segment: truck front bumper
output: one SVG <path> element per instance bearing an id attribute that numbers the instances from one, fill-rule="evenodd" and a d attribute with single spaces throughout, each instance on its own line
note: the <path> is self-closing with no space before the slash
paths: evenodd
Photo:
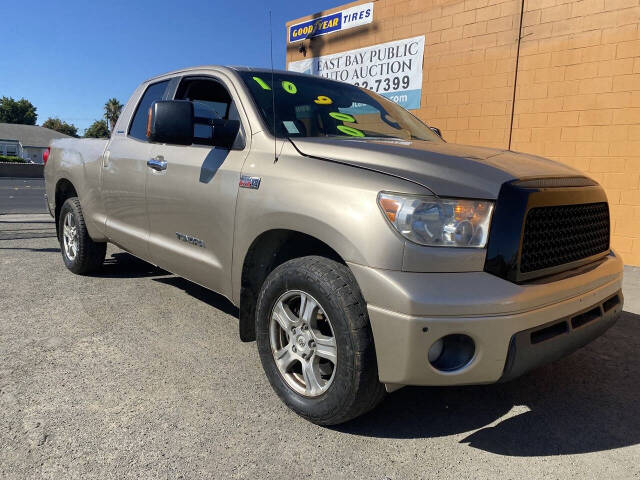
<path id="1" fill-rule="evenodd" d="M 379 379 L 391 390 L 403 385 L 450 385 L 491 383 L 516 377 L 533 368 L 568 354 L 599 336 L 616 321 L 623 308 L 622 283 L 622 261 L 612 253 L 602 261 L 581 270 L 578 274 L 557 280 L 518 285 L 484 272 L 450 273 L 418 273 L 381 270 L 349 264 L 367 301 L 378 361 Z M 428 352 L 435 343 L 448 335 L 463 336 L 472 340 L 473 350 L 469 360 L 459 368 L 444 370 L 434 367 L 428 359 Z"/>

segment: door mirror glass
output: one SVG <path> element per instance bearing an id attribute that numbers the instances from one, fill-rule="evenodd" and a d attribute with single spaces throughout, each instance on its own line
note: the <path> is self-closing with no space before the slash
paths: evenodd
<path id="1" fill-rule="evenodd" d="M 157 101 L 153 103 L 149 109 L 147 125 L 147 137 L 150 142 L 183 145 L 190 145 L 193 143 L 194 121 L 194 110 L 192 102 L 181 100 L 174 100 L 170 101 Z"/>
<path id="2" fill-rule="evenodd" d="M 236 120 L 213 119 L 211 120 L 212 130 L 212 144 L 218 147 L 230 150 L 234 147 L 240 128 L 240 121 Z"/>
<path id="3" fill-rule="evenodd" d="M 442 134 L 440 129 L 439 128 L 430 126 L 429 128 L 436 134 L 441 138 L 442 138 Z"/>

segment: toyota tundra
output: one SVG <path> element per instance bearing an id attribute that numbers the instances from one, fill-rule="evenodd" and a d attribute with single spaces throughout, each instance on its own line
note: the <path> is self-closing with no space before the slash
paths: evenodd
<path id="1" fill-rule="evenodd" d="M 329 425 L 347 421 L 375 407 L 387 393 L 406 385 L 459 385 L 503 382 L 568 354 L 598 337 L 617 320 L 624 304 L 621 289 L 623 262 L 610 247 L 610 213 L 604 189 L 595 181 L 566 165 L 524 153 L 446 143 L 438 133 L 407 111 L 367 89 L 314 76 L 262 69 L 213 67 L 183 69 L 142 82 L 123 109 L 109 140 L 63 139 L 52 142 L 45 167 L 47 206 L 55 219 L 63 260 L 70 271 L 82 275 L 100 268 L 109 242 L 151 263 L 223 295 L 239 307 L 240 340 L 256 342 L 263 368 L 275 392 L 294 412 L 315 423 Z"/>

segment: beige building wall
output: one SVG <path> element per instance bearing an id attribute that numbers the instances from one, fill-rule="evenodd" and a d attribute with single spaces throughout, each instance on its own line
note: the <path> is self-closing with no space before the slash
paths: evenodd
<path id="1" fill-rule="evenodd" d="M 421 108 L 413 112 L 431 125 L 439 127 L 448 142 L 504 148 L 547 156 L 576 167 L 601 183 L 605 188 L 611 204 L 613 245 L 621 254 L 627 264 L 640 265 L 640 0 L 523 0 L 479 0 L 374 0 L 374 19 L 372 24 L 305 40 L 306 57 L 330 54 L 419 35 L 426 36 Z M 287 44 L 287 63 L 305 58 L 299 50 L 301 43 Z M 313 18 L 317 14 L 290 21 L 287 25 Z M 341 10 L 342 6 L 319 14 L 326 14 Z M 518 59 L 518 41 L 520 31 L 522 35 Z M 347 6 L 368 2 L 356 1 Z M 518 65 L 516 86 L 516 61 Z"/>
<path id="2" fill-rule="evenodd" d="M 512 148 L 554 158 L 586 172 L 605 187 L 611 205 L 613 245 L 628 264 L 640 265 L 640 39 L 638 26 L 640 22 L 640 0 L 587 0 L 568 2 L 541 0 L 526 0 L 516 98 Z"/>

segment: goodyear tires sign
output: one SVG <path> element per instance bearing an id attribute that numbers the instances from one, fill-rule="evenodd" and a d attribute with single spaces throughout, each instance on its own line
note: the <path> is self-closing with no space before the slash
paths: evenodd
<path id="1" fill-rule="evenodd" d="M 311 20 L 290 26 L 289 29 L 289 42 L 292 43 L 313 37 L 347 29 L 371 23 L 373 19 L 373 3 L 366 3 Z"/>
<path id="2" fill-rule="evenodd" d="M 289 63 L 287 70 L 316 75 L 331 79 L 345 82 L 371 90 L 386 97 L 407 109 L 420 109 L 423 77 L 423 65 L 425 36 L 419 36 L 324 56 L 315 57 Z"/>

